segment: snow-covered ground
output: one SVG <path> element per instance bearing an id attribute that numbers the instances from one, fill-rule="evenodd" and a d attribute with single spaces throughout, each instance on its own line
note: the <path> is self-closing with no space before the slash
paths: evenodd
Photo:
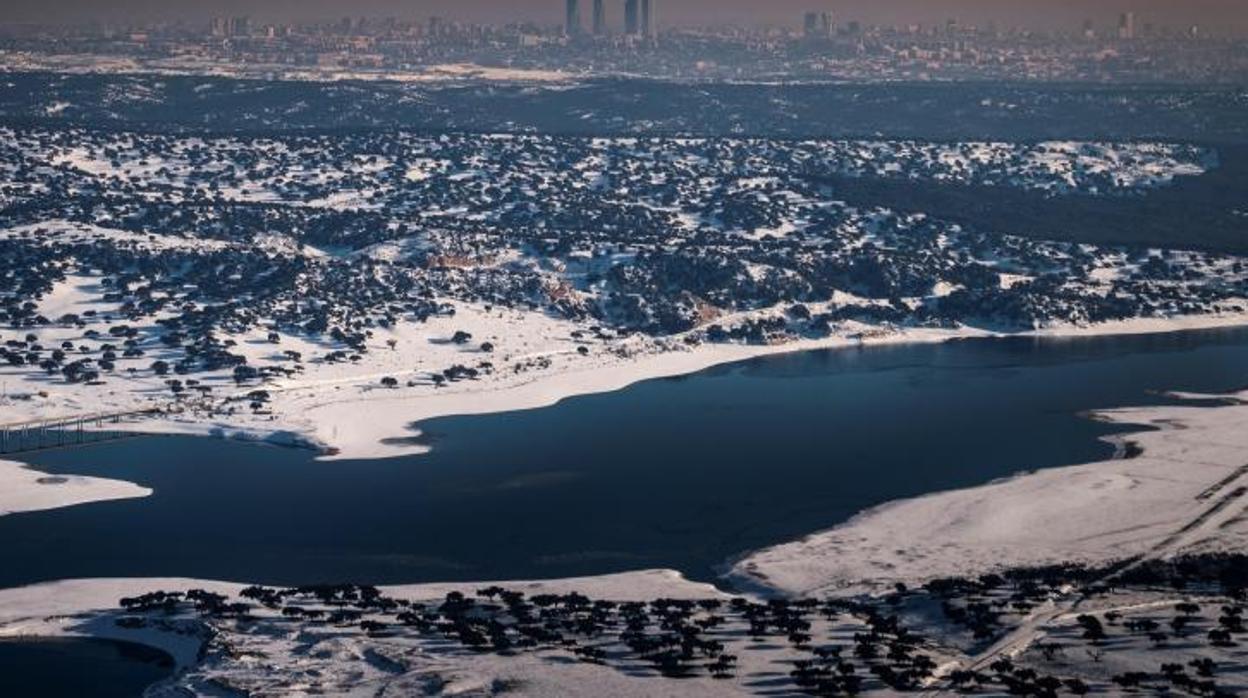
<path id="1" fill-rule="evenodd" d="M 5 390 L 24 399 L 0 399 L 0 424 L 79 414 L 165 408 L 167 414 L 109 427 L 147 432 L 202 434 L 311 445 L 325 450 L 325 457 L 346 459 L 395 457 L 426 452 L 429 447 L 420 442 L 417 423 L 438 417 L 518 411 L 548 406 L 569 397 L 617 390 L 640 381 L 691 373 L 717 365 L 768 355 L 816 349 L 943 341 L 959 338 L 994 336 L 991 332 L 968 327 L 952 329 L 882 327 L 851 322 L 830 337 L 761 345 L 724 343 L 690 346 L 676 338 L 592 339 L 580 325 L 535 312 L 457 303 L 455 315 L 378 332 L 371 342 L 377 346 L 361 362 L 307 363 L 303 372 L 264 384 L 270 398 L 262 410 L 249 410 L 244 399 L 230 413 L 192 398 L 171 403 L 163 376 L 119 373 L 104 385 L 69 384 L 49 378 L 8 379 Z M 1248 314 L 1236 313 L 1174 318 L 1140 319 L 1099 325 L 1050 327 L 1029 333 L 1038 336 L 1073 336 L 1162 332 L 1248 324 Z M 255 363 L 279 356 L 282 351 L 315 351 L 315 343 L 287 336 L 276 346 L 257 334 L 237 337 L 237 349 Z M 476 379 L 432 387 L 428 375 L 451 364 L 478 366 L 484 361 L 496 366 Z M 83 301 L 75 290 L 93 281 L 72 275 L 47 302 L 63 310 Z M 227 374 L 203 376 L 200 383 L 241 399 L 256 388 L 235 386 Z M 449 340 L 460 330 L 472 335 L 472 341 L 461 345 Z M 56 330 L 45 330 L 45 341 L 62 341 Z M 397 387 L 383 387 L 382 378 L 394 377 Z M 490 353 L 478 349 L 485 341 L 495 345 Z M 65 328 L 66 337 L 77 337 L 75 329 Z"/>
<path id="2" fill-rule="evenodd" d="M 50 475 L 33 470 L 18 462 L 0 460 L 0 517 L 13 514 L 54 509 L 96 502 L 149 496 L 153 491 L 128 482 L 75 475 Z"/>
<path id="3" fill-rule="evenodd" d="M 825 140 L 570 138 L 533 134 L 395 134 L 245 137 L 0 128 L 0 172 L 32 198 L 65 191 L 0 227 L 0 246 L 8 252 L 1 312 L 10 328 L 0 339 L 0 423 L 71 414 L 159 409 L 166 414 L 135 429 L 236 435 L 310 444 L 347 459 L 420 453 L 411 424 L 434 417 L 534 408 L 575 396 L 777 352 L 892 342 L 936 341 L 1008 331 L 1052 335 L 1149 331 L 1246 323 L 1248 268 L 1240 257 L 1179 250 L 1124 249 L 992 235 L 911 212 L 848 206 L 819 181 L 828 174 L 966 181 L 1029 189 L 1146 196 L 1149 189 L 1217 167 L 1216 153 L 1202 147 L 1161 143 L 945 143 Z M 107 206 L 94 201 L 99 191 L 113 192 Z"/>
<path id="4" fill-rule="evenodd" d="M 116 625 L 118 600 L 157 589 L 170 592 L 197 589 L 237 597 L 244 588 L 242 584 L 164 578 L 71 580 L 0 591 L 0 639 L 63 637 L 91 637 L 143 643 L 167 651 L 184 673 L 175 684 L 153 692 L 155 696 L 187 695 L 178 686 L 206 696 L 226 686 L 258 696 L 323 695 L 350 696 L 403 695 L 497 695 L 649 695 L 661 688 L 645 677 L 574 661 L 565 652 L 499 657 L 455 649 L 446 643 L 403 640 L 378 640 L 332 625 L 313 628 L 277 619 L 277 613 L 265 616 L 265 621 L 221 632 L 216 641 L 228 643 L 239 661 L 199 663 L 199 649 L 209 637 L 199 625 L 174 619 L 137 630 Z M 615 601 L 647 601 L 659 598 L 689 599 L 728 598 L 711 586 L 689 582 L 671 571 L 645 571 L 592 578 L 505 583 L 506 588 L 533 595 L 592 591 Z M 386 595 L 419 602 L 438 603 L 452 590 L 473 594 L 472 586 L 431 584 L 381 588 Z M 682 695 L 746 695 L 750 692 L 704 677 L 681 683 Z"/>
<path id="5" fill-rule="evenodd" d="M 1036 143 L 821 140 L 572 138 L 510 133 L 435 136 L 404 132 L 351 139 L 324 137 L 189 137 L 120 132 L 104 134 L 75 129 L 57 130 L 0 128 L 6 149 L 33 167 L 44 166 L 109 182 L 130 184 L 144 197 L 155 200 L 167 195 L 190 197 L 207 186 L 224 202 L 279 203 L 342 210 L 360 210 L 399 205 L 431 215 L 448 201 L 410 203 L 415 197 L 453 193 L 456 203 L 495 218 L 508 207 L 476 193 L 487 186 L 586 190 L 621 205 L 656 185 L 678 186 L 679 199 L 646 197 L 653 211 L 677 212 L 689 224 L 703 224 L 723 196 L 739 205 L 792 211 L 773 223 L 754 221 L 745 234 L 759 237 L 771 228 L 777 238 L 808 226 L 812 207 L 826 204 L 819 188 L 808 187 L 801 178 L 839 176 L 946 182 L 1044 191 L 1049 194 L 1140 194 L 1218 168 L 1217 151 L 1176 143 L 1048 142 Z M 48 183 L 45 178 L 0 169 L 0 173 L 30 186 Z"/>
<path id="6" fill-rule="evenodd" d="M 11 263 L 0 387 L 0 424 L 79 414 L 157 410 L 160 415 L 112 428 L 233 436 L 315 446 L 333 458 L 382 458 L 423 452 L 419 423 L 436 417 L 521 410 L 758 356 L 814 349 L 1011 335 L 1062 336 L 1156 332 L 1248 324 L 1243 259 L 1195 252 L 1118 249 L 987 236 L 916 214 L 848 207 L 820 185 L 787 176 L 800 165 L 821 174 L 924 178 L 1067 193 L 1139 195 L 1218 166 L 1213 151 L 1173 144 L 1042 143 L 1034 144 L 811 141 L 556 139 L 544 136 L 404 135 L 391 142 L 221 138 L 0 130 L 11 139 L 7 170 L 35 198 L 55 182 L 67 192 L 125 191 L 127 203 L 112 210 L 57 206 L 0 229 Z M 1112 411 L 1101 418 L 1161 429 L 1128 437 L 1139 457 L 1026 474 L 980 487 L 887 504 L 831 531 L 748 555 L 727 570 L 726 580 L 758 597 L 824 598 L 1047 563 L 1166 559 L 1179 554 L 1242 549 L 1248 540 L 1246 403 L 1216 407 L 1181 406 Z M 608 668 L 579 662 L 566 647 L 515 656 L 476 653 L 447 641 L 372 631 L 358 623 L 313 624 L 267 607 L 256 622 L 233 617 L 209 628 L 200 619 L 172 617 L 137 628 L 118 624 L 117 599 L 159 589 L 241 595 L 242 585 L 190 580 L 71 580 L 0 592 L 0 638 L 78 634 L 143 641 L 167 649 L 186 671 L 176 682 L 201 693 L 223 685 L 257 694 L 407 695 L 413 692 L 638 695 L 666 694 L 649 667 Z M 679 684 L 684 695 L 781 690 L 802 650 L 798 625 L 776 640 L 758 639 L 742 613 L 714 632 L 741 662 L 731 681 L 700 675 Z M 90 478 L 52 477 L 0 461 L 0 515 L 151 493 L 134 485 Z M 726 599 L 721 592 L 660 569 L 599 578 L 506 584 L 531 595 L 582 593 L 613 602 L 667 598 Z M 1077 600 L 1051 601 L 1045 610 L 1020 618 L 995 647 L 962 656 L 928 646 L 943 666 L 976 666 L 1032 647 L 1041 627 L 1070 627 Z M 480 584 L 387 588 L 397 599 L 434 601 Z M 818 622 L 818 633 L 847 645 L 865 626 L 862 617 Z M 527 79 L 443 66 L 432 79 Z M 848 284 L 821 263 L 832 258 L 867 280 Z M 621 657 L 622 635 L 601 645 Z M 212 636 L 213 660 L 196 661 Z"/>
<path id="7" fill-rule="evenodd" d="M 179 637 L 177 633 L 141 632 L 119 628 L 110 621 L 103 624 L 92 618 L 94 611 L 110 611 L 116 608 L 120 599 L 156 590 L 184 592 L 195 589 L 236 596 L 245 588 L 246 584 L 181 578 L 119 578 L 66 580 L 0 590 L 0 638 L 82 636 L 143 642 L 170 653 L 181 667 L 194 665 L 200 638 Z M 619 601 L 643 601 L 661 597 L 689 599 L 728 597 L 713 586 L 689 581 L 674 571 L 650 570 L 595 577 L 542 581 L 503 582 L 508 588 L 534 595 L 592 591 Z M 410 599 L 434 600 L 443 598 L 449 591 L 471 591 L 471 584 L 422 584 L 382 587 L 384 593 Z"/>
<path id="8" fill-rule="evenodd" d="M 415 441 L 398 442 L 394 439 L 418 436 L 413 425 L 438 417 L 518 411 L 552 405 L 568 397 L 613 391 L 641 381 L 690 373 L 718 365 L 762 356 L 816 349 L 901 343 L 946 341 L 950 339 L 991 335 L 983 331 L 966 328 L 959 330 L 913 329 L 882 330 L 865 326 L 828 338 L 765 346 L 728 344 L 688 347 L 676 342 L 655 343 L 642 339 L 630 344 L 599 347 L 585 358 L 555 335 L 542 335 L 540 328 L 529 334 L 534 318 L 497 334 L 504 347 L 515 341 L 524 342 L 514 353 L 530 349 L 528 357 L 543 356 L 553 363 L 533 375 L 500 373 L 469 383 L 408 396 L 403 390 L 383 391 L 374 385 L 376 378 L 369 376 L 323 381 L 301 379 L 277 385 L 272 415 L 283 429 L 329 447 L 337 458 L 391 457 L 428 451 L 428 447 Z M 1140 320 L 1086 328 L 1050 328 L 1033 334 L 1047 336 L 1142 333 L 1248 324 L 1248 315 L 1228 315 L 1165 320 Z M 195 421 L 176 420 L 174 428 L 198 431 Z M 273 426 L 253 422 L 251 427 L 262 433 Z M 463 312 L 456 316 L 456 326 L 465 326 Z M 231 427 L 220 425 L 228 433 Z"/>
<path id="9" fill-rule="evenodd" d="M 986 573 L 1072 561 L 1092 566 L 1127 560 L 1101 574 L 1125 580 L 1132 570 L 1188 555 L 1243 551 L 1248 540 L 1248 429 L 1248 390 L 1231 396 L 1183 395 L 1203 404 L 1118 409 L 1095 417 L 1148 430 L 1114 437 L 1134 445 L 1127 458 L 1032 473 L 978 487 L 887 504 L 835 529 L 750 555 L 734 565 L 725 578 L 748 594 L 797 599 L 864 598 L 945 576 L 973 580 Z M 237 598 L 243 585 L 181 579 L 67 580 L 0 592 L 0 638 L 87 636 L 143 642 L 169 651 L 183 672 L 152 695 L 176 695 L 175 686 L 202 694 L 225 685 L 259 694 L 394 695 L 417 689 L 440 695 L 659 695 L 679 688 L 681 695 L 730 695 L 754 693 L 785 678 L 804 651 L 782 641 L 752 641 L 731 611 L 725 626 L 707 628 L 739 660 L 732 679 L 715 679 L 704 673 L 672 685 L 643 665 L 584 663 L 566 648 L 516 653 L 478 653 L 435 637 L 339 623 L 307 622 L 274 609 L 258 609 L 254 620 L 223 619 L 204 626 L 202 618 L 155 614 L 140 627 L 119 627 L 118 599 L 154 591 L 204 590 Z M 1009 675 L 1007 659 L 1111 690 L 1140 670 L 1146 684 L 1171 681 L 1175 671 L 1207 671 L 1198 661 L 1212 660 L 1220 686 L 1244 686 L 1242 647 L 1217 643 L 1218 624 L 1199 609 L 1224 603 L 1222 626 L 1235 628 L 1235 603 L 1215 590 L 1128 585 L 1123 580 L 1110 594 L 1080 585 L 983 587 L 951 596 L 954 605 L 998 598 L 991 641 L 972 641 L 958 625 L 942 622 L 930 596 L 908 592 L 885 604 L 924 635 L 917 649 L 936 660 L 935 681 L 948 680 L 957 669 Z M 678 598 L 726 602 L 733 597 L 669 571 L 651 570 L 602 577 L 501 584 L 528 595 L 577 593 L 618 602 Z M 472 596 L 487 584 L 418 584 L 381 589 L 385 596 L 437 606 L 454 591 Z M 854 611 L 816 622 L 811 634 L 851 648 L 871 620 Z M 1084 631 L 1099 621 L 1112 640 L 1098 642 Z M 1158 661 L 1187 667 L 1157 674 Z M 1165 622 L 1174 634 L 1144 632 Z M 201 663 L 200 647 L 210 640 L 212 649 Z M 1176 608 L 1186 621 L 1169 622 Z M 605 635 L 599 646 L 614 647 Z"/>
<path id="10" fill-rule="evenodd" d="M 1143 450 L 1140 456 L 1024 474 L 980 487 L 934 494 L 884 505 L 864 513 L 845 524 L 801 540 L 752 553 L 735 563 L 726 578 L 740 584 L 786 595 L 816 594 L 919 582 L 936 577 L 977 574 L 991 570 L 1065 562 L 1100 563 L 1139 556 L 1161 557 L 1184 553 L 1244 550 L 1248 540 L 1248 432 L 1248 394 L 1247 390 L 1233 398 L 1238 404 L 1217 407 L 1175 406 L 1120 409 L 1097 413 L 1097 417 L 1116 424 L 1139 425 L 1150 430 L 1117 437 Z"/>

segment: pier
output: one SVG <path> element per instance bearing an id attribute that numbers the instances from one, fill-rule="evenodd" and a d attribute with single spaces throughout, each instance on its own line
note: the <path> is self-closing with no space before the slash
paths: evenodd
<path id="1" fill-rule="evenodd" d="M 113 440 L 137 435 L 129 430 L 108 430 L 107 425 L 159 414 L 160 410 L 152 409 L 104 413 L 95 413 L 45 418 L 16 423 L 0 424 L 0 454 L 15 454 Z"/>

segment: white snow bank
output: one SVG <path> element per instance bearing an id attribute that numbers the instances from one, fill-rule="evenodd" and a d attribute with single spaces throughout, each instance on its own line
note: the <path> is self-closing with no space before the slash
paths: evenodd
<path id="1" fill-rule="evenodd" d="M 365 361 L 332 363 L 309 361 L 303 373 L 264 384 L 273 397 L 269 409 L 254 413 L 242 409 L 229 414 L 198 409 L 191 403 L 169 404 L 161 377 L 147 372 L 110 374 L 106 386 L 87 386 L 25 378 L 8 387 L 30 392 L 30 399 L 0 402 L 0 421 L 15 422 L 67 414 L 123 411 L 165 406 L 172 411 L 163 417 L 118 424 L 112 428 L 149 432 L 222 436 L 323 446 L 339 459 L 388 458 L 427 452 L 412 426 L 433 418 L 526 410 L 548 406 L 570 397 L 614 391 L 641 381 L 692 373 L 720 364 L 797 351 L 904 343 L 938 342 L 957 338 L 1003 336 L 995 332 L 969 327 L 950 329 L 887 327 L 847 323 L 830 337 L 764 345 L 722 344 L 687 345 L 678 337 L 663 341 L 634 336 L 626 339 L 598 339 L 575 323 L 534 312 L 509 310 L 459 303 L 453 317 L 435 317 L 422 324 L 402 324 L 373 338 Z M 1168 318 L 1150 318 L 1086 326 L 1060 325 L 1025 333 L 1032 336 L 1060 337 L 1161 332 L 1248 324 L 1248 313 L 1226 313 Z M 268 361 L 278 350 L 297 349 L 311 358 L 325 349 L 296 336 L 283 337 L 280 346 L 267 342 L 263 333 L 238 337 L 238 348 L 253 364 Z M 435 389 L 429 376 L 453 364 L 475 365 L 488 359 L 496 370 Z M 236 387 L 226 372 L 200 378 L 224 395 L 255 390 L 255 386 Z M 459 330 L 473 334 L 472 342 L 462 346 L 446 340 Z M 400 387 L 386 390 L 379 383 L 383 377 L 395 377 Z M 45 342 L 77 338 L 71 334 L 48 334 Z M 486 340 L 497 346 L 488 354 L 477 347 Z M 66 288 L 81 281 L 71 276 Z M 519 363 L 528 367 L 522 371 L 511 370 Z"/>
<path id="2" fill-rule="evenodd" d="M 0 516 L 28 512 L 48 510 L 95 502 L 144 497 L 151 495 L 152 490 L 128 482 L 90 477 L 50 475 L 30 469 L 23 464 L 11 461 L 0 461 Z"/>
<path id="3" fill-rule="evenodd" d="M 1098 563 L 1141 555 L 1165 557 L 1178 553 L 1242 548 L 1248 541 L 1248 508 L 1242 498 L 1248 475 L 1248 403 L 1218 407 L 1175 406 L 1114 410 L 1097 416 L 1116 423 L 1146 425 L 1156 430 L 1123 437 L 1144 450 L 1139 457 L 1040 471 L 974 488 L 941 493 L 883 505 L 831 530 L 751 554 L 736 563 L 725 577 L 731 581 L 777 593 L 797 595 L 868 589 L 900 581 L 912 583 L 938 577 L 974 575 L 997 569 L 1072 561 Z"/>
<path id="4" fill-rule="evenodd" d="M 348 392 L 331 390 L 345 385 L 292 385 L 290 394 L 278 399 L 275 411 L 291 415 L 284 425 L 312 441 L 331 446 L 339 459 L 382 458 L 427 452 L 429 447 L 413 442 L 395 444 L 394 438 L 414 435 L 412 424 L 440 417 L 517 411 L 547 407 L 570 397 L 616 391 L 641 381 L 693 373 L 718 365 L 759 357 L 799 351 L 869 345 L 940 342 L 958 338 L 998 336 L 972 327 L 952 330 L 910 328 L 886 330 L 864 326 L 863 332 L 771 345 L 705 344 L 691 349 L 674 342 L 676 349 L 660 351 L 651 347 L 623 358 L 595 347 L 588 357 L 561 356 L 548 371 L 516 378 L 508 372 L 436 391 L 409 392 L 395 391 Z M 1026 334 L 1038 336 L 1079 336 L 1147 333 L 1248 324 L 1248 314 L 1226 314 L 1163 319 L 1144 319 L 1084 327 L 1067 326 L 1047 328 Z"/>

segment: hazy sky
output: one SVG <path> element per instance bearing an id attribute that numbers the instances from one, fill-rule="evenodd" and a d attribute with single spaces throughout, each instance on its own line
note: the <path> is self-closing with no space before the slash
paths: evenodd
<path id="1" fill-rule="evenodd" d="M 1089 17 L 1101 24 L 1111 24 L 1119 11 L 1134 10 L 1142 22 L 1179 25 L 1197 23 L 1207 27 L 1242 32 L 1248 30 L 1248 0 L 656 0 L 662 22 L 669 25 L 736 23 L 798 24 L 802 11 L 831 9 L 846 20 L 857 19 L 867 23 L 932 23 L 954 16 L 968 23 L 995 21 L 1004 25 L 1016 24 L 1039 27 L 1074 27 Z M 560 20 L 564 0 L 3 0 L 0 4 L 0 21 L 72 22 L 90 19 L 205 19 L 215 14 L 246 14 L 259 21 L 273 21 L 364 16 L 422 17 L 434 14 L 471 21 L 498 22 L 528 19 L 550 24 Z M 606 0 L 612 22 L 619 22 L 624 0 Z M 585 16 L 592 0 L 580 0 Z"/>

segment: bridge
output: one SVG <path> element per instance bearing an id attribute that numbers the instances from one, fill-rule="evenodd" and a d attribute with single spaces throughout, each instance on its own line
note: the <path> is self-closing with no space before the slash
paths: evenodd
<path id="1" fill-rule="evenodd" d="M 154 415 L 161 412 L 156 408 L 139 410 L 93 413 L 36 419 L 23 422 L 0 424 L 0 454 L 15 454 L 112 440 L 133 436 L 133 432 L 122 430 L 107 430 L 106 425 Z"/>

